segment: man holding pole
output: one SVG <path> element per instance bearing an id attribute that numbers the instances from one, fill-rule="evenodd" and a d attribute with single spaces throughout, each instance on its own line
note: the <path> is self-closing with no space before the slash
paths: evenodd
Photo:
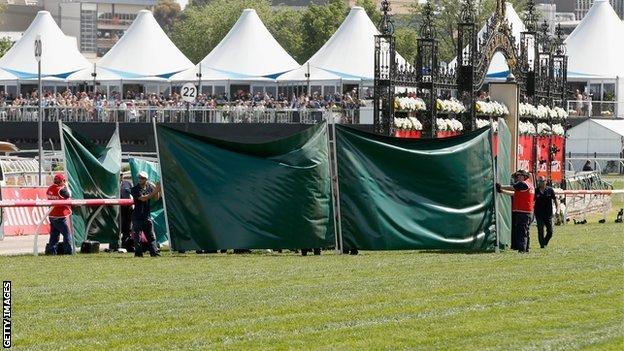
<path id="1" fill-rule="evenodd" d="M 63 236 L 63 253 L 73 253 L 72 236 L 69 227 L 67 219 L 72 213 L 70 206 L 53 206 L 49 214 L 50 230 L 49 242 L 46 249 L 46 254 L 50 254 L 54 255 L 58 254 L 57 249 L 60 235 Z M 54 178 L 54 183 L 48 188 L 46 193 L 48 200 L 68 200 L 71 196 L 70 192 L 66 185 L 66 180 L 64 174 L 56 174 Z"/>
<path id="2" fill-rule="evenodd" d="M 134 208 L 132 216 L 132 228 L 134 237 L 135 249 L 135 257 L 142 257 L 143 253 L 141 245 L 141 233 L 142 231 L 148 242 L 148 249 L 151 257 L 160 256 L 157 250 L 155 234 L 153 228 L 151 217 L 150 199 L 156 201 L 160 199 L 160 183 L 154 185 L 148 181 L 148 173 L 142 170 L 138 175 L 139 183 L 131 189 L 131 194 L 134 201 Z"/>
<path id="3" fill-rule="evenodd" d="M 528 253 L 530 240 L 529 235 L 529 228 L 532 218 L 534 207 L 534 197 L 535 191 L 533 187 L 528 181 L 530 176 L 528 172 L 524 170 L 519 170 L 513 174 L 515 183 L 510 186 L 501 186 L 501 184 L 496 184 L 497 192 L 512 196 L 512 248 L 516 249 L 521 253 Z"/>

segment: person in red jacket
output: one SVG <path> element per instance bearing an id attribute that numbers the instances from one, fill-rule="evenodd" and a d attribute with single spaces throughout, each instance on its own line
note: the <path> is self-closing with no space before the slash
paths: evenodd
<path id="1" fill-rule="evenodd" d="M 527 180 L 531 177 L 528 172 L 524 170 L 518 170 L 513 176 L 515 181 L 513 185 L 507 186 L 496 185 L 498 192 L 513 196 L 512 197 L 512 248 L 517 250 L 522 253 L 528 253 L 530 244 L 529 227 L 532 220 L 532 216 L 534 208 L 534 200 L 535 190 L 532 184 Z"/>
<path id="2" fill-rule="evenodd" d="M 73 253 L 72 236 L 69 227 L 67 218 L 71 215 L 72 211 L 70 206 L 54 206 L 49 213 L 50 233 L 48 248 L 50 254 L 57 254 L 57 245 L 61 234 L 63 237 L 63 249 L 65 253 Z M 71 196 L 70 192 L 66 184 L 66 180 L 64 174 L 56 174 L 54 178 L 54 183 L 48 188 L 46 193 L 48 200 L 62 200 L 69 199 Z"/>

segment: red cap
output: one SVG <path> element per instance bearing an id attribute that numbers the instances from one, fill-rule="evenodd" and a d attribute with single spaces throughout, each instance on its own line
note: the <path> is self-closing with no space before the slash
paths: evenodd
<path id="1" fill-rule="evenodd" d="M 54 181 L 55 183 L 59 183 L 65 180 L 65 178 L 64 174 L 60 173 L 59 173 L 54 176 Z"/>

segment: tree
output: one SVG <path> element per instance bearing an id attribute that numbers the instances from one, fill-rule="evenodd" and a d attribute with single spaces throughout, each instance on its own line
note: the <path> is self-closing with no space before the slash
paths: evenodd
<path id="1" fill-rule="evenodd" d="M 406 27 L 402 27 L 395 30 L 395 41 L 396 49 L 397 53 L 401 54 L 406 61 L 411 64 L 414 64 L 417 51 L 417 41 L 418 35 L 416 30 L 412 28 Z"/>
<path id="2" fill-rule="evenodd" d="M 283 8 L 281 9 L 275 10 L 270 20 L 266 23 L 267 27 L 274 37 L 291 56 L 299 63 L 306 62 L 302 54 L 303 43 L 303 39 L 301 31 L 301 26 L 302 12 L 289 8 Z"/>
<path id="3" fill-rule="evenodd" d="M 311 4 L 304 12 L 301 19 L 301 26 L 303 45 L 301 55 L 301 59 L 304 61 L 311 57 L 316 51 L 322 47 L 333 34 L 343 21 L 348 10 L 345 0 L 329 0 L 326 4 L 322 5 Z"/>
<path id="4" fill-rule="evenodd" d="M 357 0 L 354 5 L 364 8 L 364 9 L 371 20 L 376 26 L 378 25 L 381 19 L 382 15 L 379 8 L 376 4 L 376 1 L 368 0 Z"/>
<path id="5" fill-rule="evenodd" d="M 162 28 L 168 35 L 172 32 L 174 25 L 179 18 L 181 13 L 181 9 L 179 4 L 173 0 L 159 0 L 159 2 L 155 5 L 153 13 L 156 20 Z"/>
<path id="6" fill-rule="evenodd" d="M 436 15 L 435 20 L 436 39 L 439 41 L 439 56 L 442 61 L 450 61 L 456 56 L 457 36 L 457 25 L 463 1 L 454 0 L 440 0 L 436 1 L 431 1 Z M 475 6 L 476 25 L 478 30 L 484 25 L 486 21 L 496 10 L 496 0 L 481 0 L 478 6 Z M 412 5 L 411 14 L 411 22 L 418 25 L 422 22 L 421 17 L 422 9 L 425 4 L 418 2 Z M 519 13 L 523 11 L 526 7 L 526 0 L 507 0 L 514 5 L 514 9 Z"/>
<path id="7" fill-rule="evenodd" d="M 0 39 L 0 57 L 4 56 L 10 49 L 12 47 L 13 43 L 8 37 L 4 37 Z"/>

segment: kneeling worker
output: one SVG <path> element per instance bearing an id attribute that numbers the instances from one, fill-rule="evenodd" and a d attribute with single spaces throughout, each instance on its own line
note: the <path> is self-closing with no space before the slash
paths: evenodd
<path id="1" fill-rule="evenodd" d="M 512 196 L 512 215 L 513 219 L 512 238 L 513 243 L 512 247 L 523 253 L 528 253 L 530 240 L 529 235 L 529 228 L 532 218 L 534 207 L 534 197 L 535 191 L 532 185 L 527 181 L 530 176 L 528 172 L 524 170 L 519 170 L 513 174 L 515 183 L 511 186 L 502 186 L 496 183 L 497 191 Z"/>
<path id="2" fill-rule="evenodd" d="M 155 234 L 153 228 L 151 217 L 150 199 L 156 201 L 160 199 L 160 183 L 154 185 L 148 181 L 148 174 L 143 171 L 138 174 L 139 183 L 131 189 L 131 194 L 134 200 L 134 209 L 132 215 L 132 225 L 135 247 L 135 257 L 143 257 L 140 237 L 142 231 L 148 241 L 150 256 L 159 256 L 157 250 Z"/>
<path id="3" fill-rule="evenodd" d="M 63 237 L 63 253 L 73 253 L 72 236 L 68 224 L 67 219 L 72 213 L 70 206 L 54 206 L 51 210 L 49 214 L 50 230 L 50 234 L 47 253 L 55 255 L 56 254 L 62 254 L 57 251 L 57 245 L 61 234 Z M 47 200 L 65 200 L 71 197 L 70 191 L 66 185 L 66 180 L 64 174 L 56 174 L 54 178 L 54 183 L 46 190 Z"/>

